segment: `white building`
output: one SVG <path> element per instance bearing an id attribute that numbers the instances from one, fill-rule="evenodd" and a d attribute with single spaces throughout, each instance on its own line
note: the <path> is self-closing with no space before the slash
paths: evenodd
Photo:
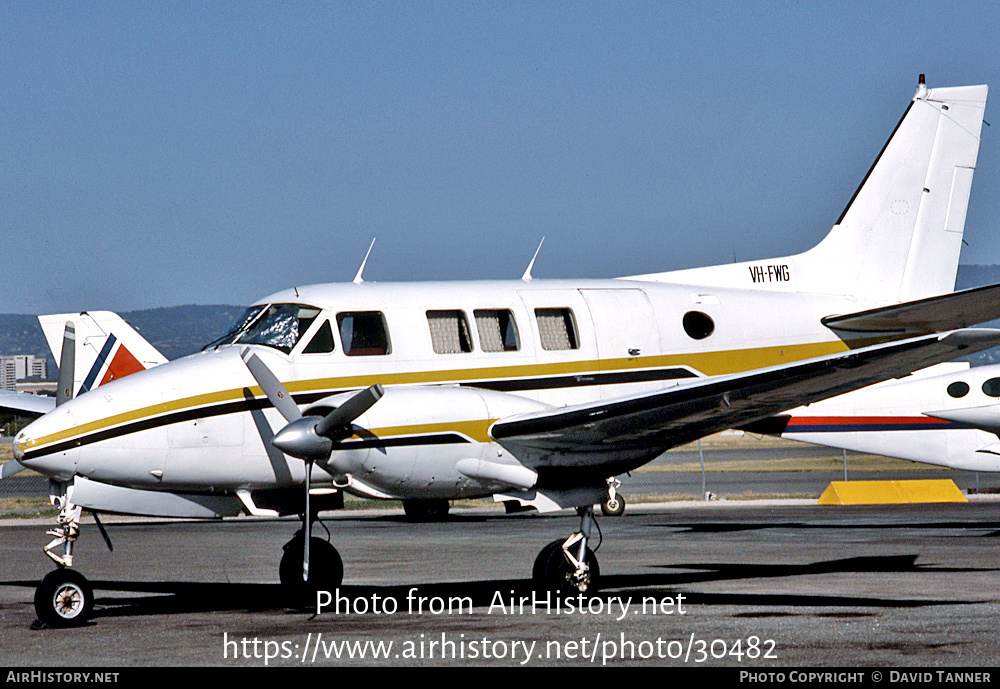
<path id="1" fill-rule="evenodd" d="M 0 389 L 12 391 L 16 390 L 17 381 L 29 378 L 47 378 L 47 364 L 45 359 L 29 355 L 12 355 L 10 356 L 0 356 Z"/>

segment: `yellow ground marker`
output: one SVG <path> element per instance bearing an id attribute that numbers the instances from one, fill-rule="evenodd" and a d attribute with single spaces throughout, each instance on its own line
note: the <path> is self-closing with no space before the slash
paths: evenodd
<path id="1" fill-rule="evenodd" d="M 852 505 L 969 502 L 952 480 L 939 480 L 897 480 L 875 481 L 832 481 L 818 500 L 817 505 Z"/>

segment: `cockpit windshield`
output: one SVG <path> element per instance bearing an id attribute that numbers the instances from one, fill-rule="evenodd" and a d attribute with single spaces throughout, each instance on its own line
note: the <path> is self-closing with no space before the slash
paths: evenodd
<path id="1" fill-rule="evenodd" d="M 234 344 L 259 344 L 273 347 L 287 353 L 292 350 L 319 314 L 320 310 L 314 307 L 300 304 L 273 304 L 252 306 L 237 318 L 222 337 L 209 344 L 206 348 Z"/>

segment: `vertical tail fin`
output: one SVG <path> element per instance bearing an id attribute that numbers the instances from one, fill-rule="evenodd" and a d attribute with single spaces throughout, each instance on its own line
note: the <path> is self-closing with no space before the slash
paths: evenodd
<path id="1" fill-rule="evenodd" d="M 67 322 L 73 323 L 76 332 L 75 369 L 73 393 L 74 397 L 113 380 L 167 361 L 165 357 L 117 314 L 110 312 L 83 312 L 39 316 L 39 322 L 53 355 L 60 365 L 63 342 L 63 328 Z"/>
<path id="2" fill-rule="evenodd" d="M 814 248 L 799 255 L 738 264 L 665 273 L 637 278 L 692 284 L 864 296 L 868 299 L 887 302 L 907 301 L 953 291 L 973 174 L 975 168 L 988 88 L 984 85 L 927 90 L 922 79 L 914 97 L 876 161 L 829 234 Z"/>

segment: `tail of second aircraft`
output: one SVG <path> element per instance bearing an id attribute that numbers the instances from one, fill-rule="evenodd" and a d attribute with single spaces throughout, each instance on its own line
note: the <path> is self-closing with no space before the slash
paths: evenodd
<path id="1" fill-rule="evenodd" d="M 976 164 L 987 93 L 986 85 L 927 90 L 921 76 L 919 87 L 904 115 L 862 183 L 825 239 L 806 253 L 774 259 L 632 277 L 636 279 L 696 285 L 852 295 L 889 303 L 906 301 L 951 292 L 954 287 L 973 174 Z"/>
<path id="2" fill-rule="evenodd" d="M 65 326 L 70 321 L 74 326 L 76 335 L 73 397 L 118 378 L 164 363 L 167 359 L 116 313 L 104 311 L 39 316 L 39 322 L 57 365 L 61 364 Z"/>

